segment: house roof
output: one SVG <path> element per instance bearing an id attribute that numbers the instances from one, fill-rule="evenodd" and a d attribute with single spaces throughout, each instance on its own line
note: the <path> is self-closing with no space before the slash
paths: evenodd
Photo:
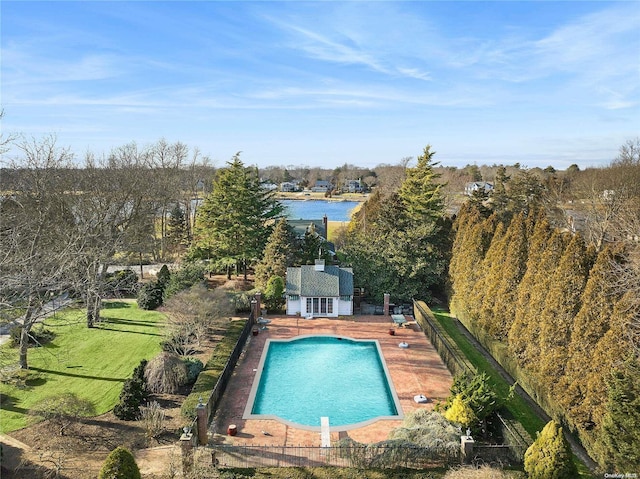
<path id="1" fill-rule="evenodd" d="M 353 295 L 353 272 L 351 268 L 342 268 L 337 266 L 329 265 L 324 267 L 324 271 L 317 271 L 314 265 L 305 265 L 296 268 L 294 267 L 287 268 L 286 285 L 286 293 L 289 295 L 297 295 L 307 297 L 336 297 L 340 296 Z"/>
<path id="2" fill-rule="evenodd" d="M 305 234 L 309 227 L 313 224 L 315 229 L 316 233 L 326 240 L 327 234 L 324 223 L 322 219 L 303 219 L 297 220 L 287 219 L 287 223 L 292 227 L 297 237 L 302 238 Z"/>

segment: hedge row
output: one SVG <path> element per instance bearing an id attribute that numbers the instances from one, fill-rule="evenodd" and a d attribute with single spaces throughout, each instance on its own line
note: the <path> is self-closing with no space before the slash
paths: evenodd
<path id="1" fill-rule="evenodd" d="M 200 398 L 206 403 L 210 396 L 235 346 L 243 331 L 246 321 L 234 321 L 230 323 L 224 336 L 216 346 L 193 386 L 192 390 L 183 403 L 181 407 L 181 412 L 182 416 L 188 419 L 194 419 L 196 415 L 196 407 Z"/>

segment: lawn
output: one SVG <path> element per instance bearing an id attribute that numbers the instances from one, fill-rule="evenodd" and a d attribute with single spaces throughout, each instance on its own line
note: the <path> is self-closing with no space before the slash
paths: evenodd
<path id="1" fill-rule="evenodd" d="M 26 387 L 21 389 L 5 384 L 0 384 L 0 393 L 3 397 L 0 413 L 0 432 L 5 433 L 28 426 L 28 410 L 39 401 L 46 397 L 69 391 L 92 401 L 98 414 L 102 414 L 113 408 L 117 401 L 124 381 L 131 376 L 134 368 L 143 359 L 151 359 L 159 352 L 165 316 L 158 312 L 139 310 L 134 301 L 105 301 L 102 313 L 103 321 L 94 328 L 87 328 L 84 310 L 68 309 L 48 318 L 45 323 L 46 328 L 54 332 L 56 336 L 52 342 L 41 348 L 30 348 L 28 359 L 31 372 Z M 17 356 L 17 350 L 13 349 L 8 354 Z"/>

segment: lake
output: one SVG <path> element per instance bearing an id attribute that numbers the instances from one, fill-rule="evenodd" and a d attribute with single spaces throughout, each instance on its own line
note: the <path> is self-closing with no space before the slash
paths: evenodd
<path id="1" fill-rule="evenodd" d="M 287 208 L 287 217 L 291 219 L 322 219 L 325 214 L 329 221 L 339 221 L 346 222 L 350 221 L 350 216 L 353 209 L 361 203 L 357 201 L 339 201 L 317 200 L 279 200 Z"/>

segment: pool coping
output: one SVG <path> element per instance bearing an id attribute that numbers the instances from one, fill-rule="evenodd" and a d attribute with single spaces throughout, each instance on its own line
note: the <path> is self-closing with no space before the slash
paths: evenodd
<path id="1" fill-rule="evenodd" d="M 259 386 L 268 350 L 271 342 L 291 342 L 306 338 L 328 337 L 329 338 L 345 339 L 355 342 L 366 342 L 375 344 L 379 360 L 381 364 L 397 414 L 396 415 L 376 416 L 368 420 L 350 424 L 334 426 L 329 422 L 329 427 L 331 432 L 342 432 L 357 429 L 374 423 L 381 420 L 402 420 L 405 416 L 398 396 L 380 344 L 377 339 L 358 339 L 343 335 L 319 334 L 310 334 L 306 335 L 295 336 L 291 338 L 269 338 L 266 340 L 262 350 L 260 359 L 243 414 L 241 419 L 263 419 L 274 420 L 293 428 L 316 432 L 321 432 L 321 426 L 311 426 L 302 424 L 287 420 L 276 415 L 264 414 L 255 414 L 251 413 Z"/>

